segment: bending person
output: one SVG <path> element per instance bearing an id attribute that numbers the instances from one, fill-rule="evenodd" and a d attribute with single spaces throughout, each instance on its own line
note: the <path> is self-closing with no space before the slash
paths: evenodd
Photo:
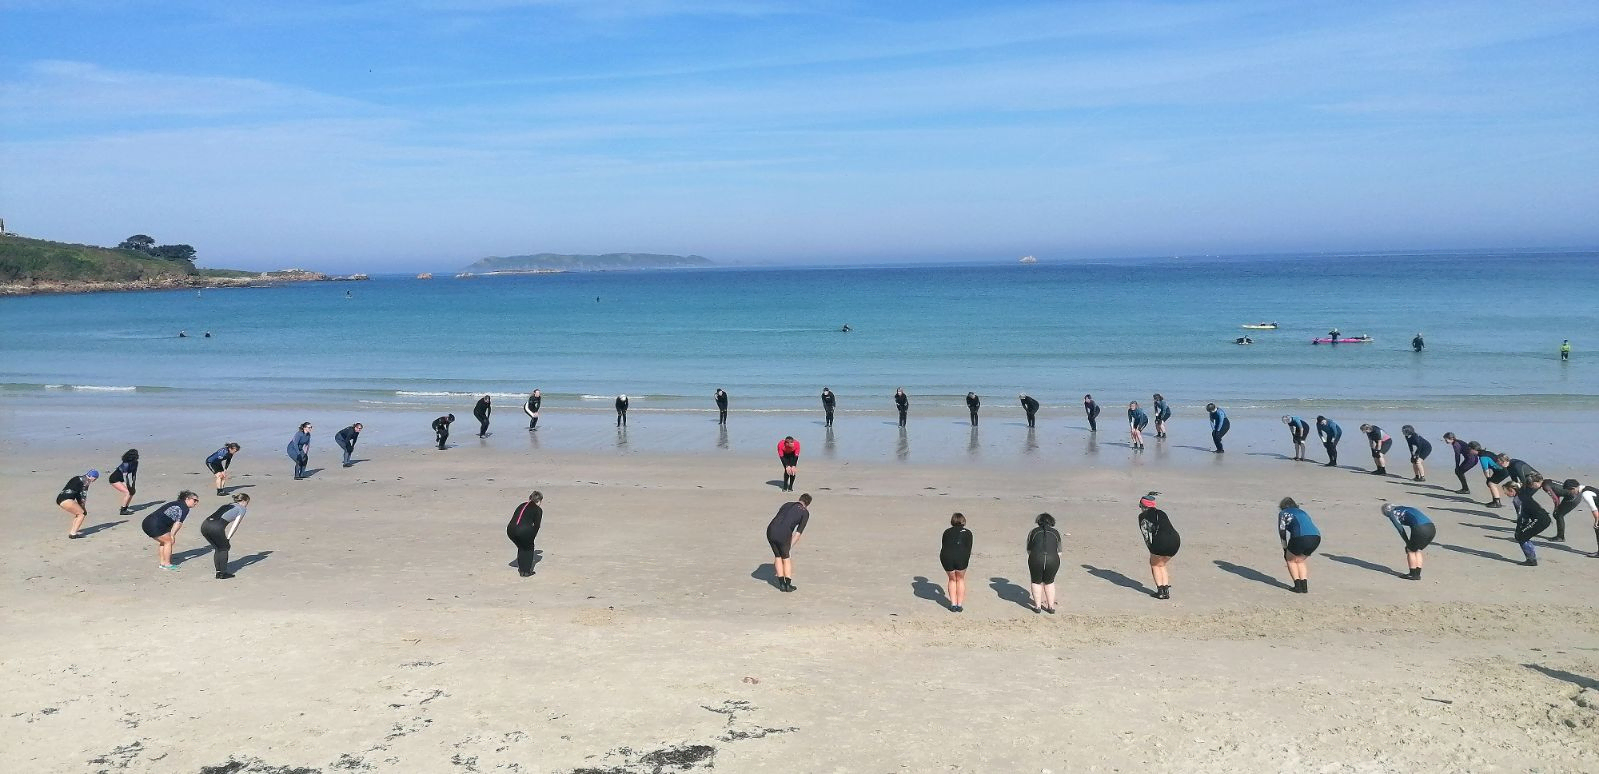
<path id="1" fill-rule="evenodd" d="M 1060 534 L 1055 528 L 1055 520 L 1049 513 L 1040 513 L 1035 520 L 1036 526 L 1029 532 L 1026 542 L 1027 558 L 1031 587 L 1031 596 L 1034 612 L 1054 613 L 1056 602 L 1055 582 L 1061 560 L 1062 542 Z"/>
<path id="2" fill-rule="evenodd" d="M 222 505 L 203 521 L 200 528 L 202 536 L 213 548 L 213 560 L 216 579 L 230 579 L 236 576 L 228 570 L 231 539 L 241 524 L 246 513 L 251 499 L 247 493 L 233 494 L 232 503 Z"/>
<path id="3" fill-rule="evenodd" d="M 205 464 L 208 470 L 213 474 L 217 497 L 225 495 L 224 487 L 229 477 L 228 470 L 234 455 L 240 451 L 240 445 L 234 442 L 228 442 L 205 459 Z"/>
<path id="4" fill-rule="evenodd" d="M 177 499 L 161 506 L 144 518 L 141 525 L 143 532 L 158 543 L 158 567 L 167 570 L 178 570 L 177 566 L 171 563 L 171 558 L 175 539 L 192 508 L 198 504 L 199 498 L 195 492 L 185 490 L 180 492 Z"/>
<path id="5" fill-rule="evenodd" d="M 1389 503 L 1382 506 L 1381 511 L 1390 521 L 1405 544 L 1409 580 L 1420 580 L 1423 566 L 1423 551 L 1436 537 L 1436 526 L 1419 508 Z"/>
<path id="6" fill-rule="evenodd" d="M 1307 442 L 1310 431 L 1310 424 L 1295 414 L 1281 417 L 1282 422 L 1290 428 L 1291 440 L 1294 452 L 1293 461 L 1307 461 Z"/>
<path id="7" fill-rule="evenodd" d="M 1084 394 L 1083 402 L 1085 413 L 1091 432 L 1097 432 L 1097 418 L 1101 412 L 1101 408 L 1093 398 L 1091 394 Z"/>
<path id="8" fill-rule="evenodd" d="M 980 397 L 974 392 L 969 391 L 965 399 L 969 412 L 971 426 L 976 427 L 979 423 Z"/>
<path id="9" fill-rule="evenodd" d="M 1422 482 L 1426 481 L 1424 461 L 1432 454 L 1432 444 L 1416 431 L 1412 425 L 1402 425 L 1401 431 L 1409 450 L 1413 473 L 1413 481 Z"/>
<path id="10" fill-rule="evenodd" d="M 1334 421 L 1324 416 L 1318 416 L 1316 422 L 1317 433 L 1323 445 L 1328 457 L 1327 467 L 1337 467 L 1338 446 L 1342 433 L 1341 427 Z"/>
<path id="11" fill-rule="evenodd" d="M 952 612 L 962 612 L 966 593 L 966 575 L 973 546 L 973 534 L 966 527 L 966 519 L 963 514 L 955 512 L 950 519 L 950 527 L 943 532 L 939 557 L 941 565 L 947 576 L 947 594 Z"/>
<path id="12" fill-rule="evenodd" d="M 1173 414 L 1162 394 L 1154 392 L 1153 399 L 1154 420 L 1157 439 L 1167 439 L 1167 425 Z"/>
<path id="13" fill-rule="evenodd" d="M 122 494 L 122 499 L 119 510 L 119 515 L 130 515 L 132 512 L 130 508 L 132 498 L 136 493 L 136 484 L 139 462 L 139 453 L 137 449 L 128 449 L 121 458 L 121 463 L 109 474 L 108 482 L 113 488 Z"/>
<path id="14" fill-rule="evenodd" d="M 91 469 L 82 475 L 69 478 L 56 498 L 56 504 L 72 517 L 68 535 L 69 539 L 78 539 L 83 537 L 81 530 L 87 515 L 86 503 L 88 489 L 99 477 L 99 470 Z"/>
<path id="15" fill-rule="evenodd" d="M 1019 393 L 1019 399 L 1020 403 L 1024 410 L 1026 417 L 1027 425 L 1030 429 L 1035 427 L 1035 418 L 1040 405 L 1038 401 L 1025 393 Z"/>
<path id="16" fill-rule="evenodd" d="M 1307 560 L 1319 546 L 1321 539 L 1319 531 L 1309 515 L 1289 496 L 1279 503 L 1278 528 L 1285 563 L 1296 593 L 1308 593 L 1308 571 Z"/>
<path id="17" fill-rule="evenodd" d="M 532 431 L 536 429 L 539 420 L 539 416 L 542 400 L 541 390 L 535 388 L 526 401 L 524 405 L 524 412 L 529 418 L 529 425 L 528 429 Z"/>
<path id="18" fill-rule="evenodd" d="M 514 510 L 506 529 L 508 537 L 517 549 L 516 562 L 520 577 L 529 577 L 534 574 L 533 565 L 535 557 L 535 542 L 542 523 L 541 492 L 534 490 L 525 501 Z"/>
<path id="19" fill-rule="evenodd" d="M 801 538 L 809 518 L 808 507 L 812 501 L 810 494 L 801 494 L 797 501 L 785 503 L 769 523 L 766 530 L 766 536 L 774 557 L 774 567 L 780 592 L 795 592 L 791 554 Z"/>
<path id="20" fill-rule="evenodd" d="M 1214 452 L 1219 454 L 1224 453 L 1223 439 L 1230 429 L 1230 422 L 1224 410 L 1218 407 L 1213 403 L 1208 403 L 1205 408 L 1209 416 L 1214 447 Z"/>
<path id="21" fill-rule="evenodd" d="M 1536 567 L 1538 563 L 1536 552 L 1531 540 L 1550 526 L 1552 520 L 1549 513 L 1533 498 L 1536 488 L 1532 486 L 1522 487 L 1513 481 L 1508 481 L 1501 488 L 1505 495 L 1511 499 L 1517 516 L 1513 539 L 1523 551 L 1524 557 L 1523 566 Z"/>
<path id="22" fill-rule="evenodd" d="M 1150 492 L 1139 500 L 1140 511 L 1137 518 L 1138 526 L 1149 554 L 1149 565 L 1156 590 L 1153 595 L 1157 599 L 1170 599 L 1170 582 L 1167 564 L 1177 554 L 1180 547 L 1180 536 L 1164 511 L 1156 507 L 1158 492 Z"/>
<path id="23" fill-rule="evenodd" d="M 335 436 L 335 440 L 343 453 L 342 466 L 347 468 L 353 465 L 352 456 L 360 433 L 363 429 L 363 424 L 359 422 L 340 430 Z"/>
<path id="24" fill-rule="evenodd" d="M 1371 473 L 1375 475 L 1387 475 L 1385 454 L 1392 449 L 1393 439 L 1379 427 L 1371 424 L 1363 424 L 1359 427 L 1365 435 L 1368 441 L 1375 468 Z"/>
<path id="25" fill-rule="evenodd" d="M 1443 435 L 1443 440 L 1450 445 L 1453 454 L 1455 474 L 1461 486 L 1455 493 L 1470 495 L 1469 483 L 1464 474 L 1479 466 L 1478 452 L 1468 443 L 1461 440 L 1452 432 L 1448 432 Z"/>
<path id="26" fill-rule="evenodd" d="M 455 419 L 454 414 L 448 414 L 437 418 L 432 422 L 431 426 L 435 433 L 437 446 L 438 450 L 445 450 L 449 435 L 450 425 Z"/>
<path id="27" fill-rule="evenodd" d="M 304 478 L 308 461 L 309 448 L 311 441 L 311 431 L 313 427 L 311 423 L 306 422 L 301 424 L 286 448 L 287 455 L 294 463 L 294 480 L 300 480 Z"/>
<path id="28" fill-rule="evenodd" d="M 486 394 L 476 402 L 473 411 L 473 415 L 480 423 L 480 429 L 478 437 L 483 438 L 487 436 L 490 423 L 490 418 L 492 411 L 492 403 L 490 395 Z"/>
<path id="29" fill-rule="evenodd" d="M 784 470 L 784 476 L 781 491 L 792 491 L 797 474 L 797 464 L 801 446 L 799 442 L 791 436 L 787 436 L 777 444 L 777 453 Z"/>

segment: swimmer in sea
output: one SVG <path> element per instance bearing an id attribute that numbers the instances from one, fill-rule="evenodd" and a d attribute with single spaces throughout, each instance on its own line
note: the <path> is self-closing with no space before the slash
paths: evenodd
<path id="1" fill-rule="evenodd" d="M 1129 422 L 1131 445 L 1134 450 L 1140 451 L 1144 450 L 1143 431 L 1148 424 L 1149 419 L 1147 414 L 1139 405 L 1137 401 L 1133 401 L 1128 404 L 1127 414 Z"/>
<path id="2" fill-rule="evenodd" d="M 1281 417 L 1282 422 L 1289 427 L 1294 452 L 1293 461 L 1307 461 L 1306 453 L 1307 449 L 1307 441 L 1310 431 L 1310 423 L 1295 415 Z"/>
<path id="3" fill-rule="evenodd" d="M 225 495 L 224 488 L 229 476 L 228 470 L 234 455 L 240 451 L 240 445 L 234 442 L 229 442 L 205 458 L 205 464 L 208 470 L 213 474 L 217 497 Z"/>
<path id="4" fill-rule="evenodd" d="M 526 501 L 520 504 L 514 510 L 506 529 L 508 537 L 517 549 L 516 562 L 520 576 L 525 578 L 534 575 L 533 564 L 536 555 L 535 544 L 537 536 L 542 524 L 542 493 L 536 490 L 531 493 Z"/>
<path id="5" fill-rule="evenodd" d="M 298 430 L 286 447 L 286 453 L 294 463 L 294 480 L 300 480 L 304 478 L 308 461 L 309 447 L 311 443 L 311 431 L 313 427 L 311 423 L 305 422 L 300 425 Z"/>
<path id="6" fill-rule="evenodd" d="M 1319 546 L 1321 539 L 1319 531 L 1307 513 L 1291 498 L 1285 498 L 1279 503 L 1278 522 L 1278 531 L 1288 572 L 1293 582 L 1293 592 L 1298 593 L 1308 593 L 1308 568 L 1306 562 Z"/>
<path id="7" fill-rule="evenodd" d="M 1172 415 L 1170 408 L 1162 394 L 1154 392 L 1153 397 L 1154 424 L 1156 432 L 1156 439 L 1167 439 L 1167 424 Z"/>
<path id="8" fill-rule="evenodd" d="M 1560 360 L 1564 362 L 1568 361 L 1572 350 L 1571 345 L 1568 338 L 1568 340 L 1564 340 L 1560 348 Z"/>
<path id="9" fill-rule="evenodd" d="M 161 506 L 144 518 L 141 527 L 143 532 L 158 543 L 158 564 L 161 569 L 170 570 L 179 569 L 170 561 L 176 537 L 190 512 L 199 502 L 199 497 L 196 493 L 186 490 L 181 492 L 176 500 Z"/>
<path id="10" fill-rule="evenodd" d="M 435 433 L 437 446 L 438 450 L 445 450 L 449 432 L 450 425 L 455 419 L 454 414 L 449 414 L 437 418 L 430 424 Z"/>
<path id="11" fill-rule="evenodd" d="M 534 389 L 524 404 L 524 412 L 529 418 L 529 424 L 528 429 L 532 431 L 536 430 L 539 419 L 540 410 L 542 401 L 542 395 L 540 389 Z"/>
<path id="12" fill-rule="evenodd" d="M 1421 333 L 1418 332 L 1413 339 L 1411 343 L 1414 352 L 1421 353 L 1425 348 L 1425 343 Z"/>
<path id="13" fill-rule="evenodd" d="M 728 395 L 723 389 L 719 388 L 715 392 L 714 397 L 714 401 L 718 409 L 719 415 L 719 425 L 726 425 L 727 420 L 728 402 Z"/>
<path id="14" fill-rule="evenodd" d="M 109 474 L 108 482 L 113 488 L 122 494 L 122 500 L 119 510 L 119 515 L 130 515 L 132 512 L 130 508 L 132 498 L 136 493 L 136 485 L 139 462 L 139 453 L 137 449 L 128 449 L 121 458 L 121 463 Z"/>
<path id="15" fill-rule="evenodd" d="M 229 556 L 232 538 L 244 519 L 251 499 L 248 494 L 240 493 L 233 495 L 231 503 L 221 506 L 202 522 L 200 527 L 202 536 L 213 548 L 213 560 L 216 579 L 232 579 L 235 575 L 228 571 Z"/>
<path id="16" fill-rule="evenodd" d="M 825 415 L 825 420 L 824 427 L 833 427 L 834 412 L 836 404 L 836 397 L 830 388 L 824 386 L 821 395 L 821 400 Z"/>
<path id="17" fill-rule="evenodd" d="M 1379 427 L 1369 424 L 1362 424 L 1360 428 L 1368 440 L 1375 468 L 1371 473 L 1375 475 L 1387 475 L 1385 454 L 1392 448 L 1393 439 Z"/>
<path id="18" fill-rule="evenodd" d="M 92 469 L 80 476 L 74 476 L 69 479 L 58 494 L 56 500 L 57 505 L 73 517 L 69 528 L 68 539 L 78 539 L 82 537 L 81 528 L 87 516 L 86 504 L 88 488 L 99 478 L 99 471 Z"/>
<path id="19" fill-rule="evenodd" d="M 802 444 L 791 436 L 787 436 L 777 444 L 777 453 L 784 470 L 784 476 L 781 491 L 792 491 L 794 482 L 797 477 L 797 464 Z"/>
<path id="20" fill-rule="evenodd" d="M 1461 440 L 1453 432 L 1448 432 L 1443 435 L 1443 440 L 1450 445 L 1454 458 L 1454 470 L 1461 487 L 1455 493 L 1470 495 L 1469 483 L 1465 476 L 1467 472 L 1479 466 L 1477 451 L 1466 442 Z"/>
<path id="21" fill-rule="evenodd" d="M 1040 405 L 1038 401 L 1025 393 L 1019 393 L 1019 399 L 1020 403 L 1024 410 L 1026 417 L 1027 425 L 1030 429 L 1035 427 L 1035 418 Z"/>
<path id="22" fill-rule="evenodd" d="M 1318 416 L 1316 420 L 1316 429 L 1319 437 L 1322 442 L 1328 457 L 1327 467 L 1337 467 L 1338 446 L 1342 433 L 1341 428 L 1336 422 L 1324 416 Z"/>
<path id="23" fill-rule="evenodd" d="M 340 430 L 335 436 L 335 442 L 341 449 L 343 453 L 342 466 L 347 468 L 353 465 L 352 456 L 360 433 L 363 429 L 363 424 L 358 422 Z"/>
<path id="24" fill-rule="evenodd" d="M 1166 513 L 1157 507 L 1158 492 L 1150 492 L 1139 500 L 1140 511 L 1137 518 L 1138 526 L 1149 554 L 1149 563 L 1156 590 L 1153 595 L 1157 599 L 1170 599 L 1170 581 L 1167 566 L 1170 560 L 1175 557 L 1180 547 L 1180 535 L 1175 529 Z"/>
<path id="25" fill-rule="evenodd" d="M 490 418 L 492 411 L 491 396 L 486 394 L 476 402 L 473 411 L 474 416 L 480 423 L 480 431 L 477 437 L 482 438 L 487 436 L 490 423 Z"/>
<path id="26" fill-rule="evenodd" d="M 1097 432 L 1097 418 L 1101 411 L 1100 407 L 1090 394 L 1085 394 L 1083 401 L 1084 409 L 1091 432 Z"/>
<path id="27" fill-rule="evenodd" d="M 1230 422 L 1224 410 L 1218 407 L 1213 403 L 1207 403 L 1206 408 L 1209 417 L 1215 453 L 1220 454 L 1225 452 L 1223 445 L 1223 439 L 1230 429 Z"/>
<path id="28" fill-rule="evenodd" d="M 1424 462 L 1432 452 L 1432 445 L 1411 426 L 1407 424 L 1401 427 L 1402 436 L 1406 439 L 1413 471 L 1413 480 L 1419 482 L 1426 481 Z"/>
<path id="29" fill-rule="evenodd" d="M 939 560 L 947 576 L 946 592 L 950 602 L 950 610 L 957 613 L 962 612 L 966 593 L 966 583 L 965 578 L 973 546 L 973 535 L 966 525 L 966 517 L 958 512 L 953 514 L 950 520 L 950 527 L 943 532 Z"/>
<path id="30" fill-rule="evenodd" d="M 1419 508 L 1389 503 L 1382 506 L 1381 511 L 1390 521 L 1405 543 L 1409 580 L 1420 580 L 1423 566 L 1423 550 L 1432 542 L 1436 535 L 1436 526 Z"/>
<path id="31" fill-rule="evenodd" d="M 971 426 L 976 427 L 979 421 L 980 398 L 973 392 L 969 391 L 965 399 L 969 412 Z"/>
<path id="32" fill-rule="evenodd" d="M 894 399 L 898 413 L 898 426 L 902 428 L 906 427 L 909 403 L 908 397 L 902 388 L 896 388 Z"/>
<path id="33" fill-rule="evenodd" d="M 1550 514 L 1533 497 L 1536 491 L 1534 486 L 1522 487 L 1513 481 L 1508 481 L 1501 487 L 1506 497 L 1511 498 L 1517 517 L 1513 539 L 1524 552 L 1523 566 L 1536 567 L 1538 563 L 1536 552 L 1531 540 L 1550 526 L 1551 522 Z"/>
<path id="34" fill-rule="evenodd" d="M 766 536 L 774 556 L 774 567 L 780 592 L 794 592 L 796 588 L 793 583 L 793 570 L 791 552 L 797 546 L 808 523 L 808 506 L 813 502 L 810 494 L 801 494 L 797 501 L 785 503 L 769 523 L 766 530 Z"/>
<path id="35" fill-rule="evenodd" d="M 1029 532 L 1026 542 L 1027 558 L 1031 587 L 1032 609 L 1036 612 L 1055 613 L 1056 597 L 1055 583 L 1061 559 L 1062 545 L 1061 535 L 1055 528 L 1055 520 L 1049 513 L 1040 513 L 1035 520 L 1036 526 Z"/>

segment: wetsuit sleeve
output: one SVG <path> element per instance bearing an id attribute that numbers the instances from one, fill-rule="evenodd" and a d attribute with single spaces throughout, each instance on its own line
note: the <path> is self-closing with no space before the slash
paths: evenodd
<path id="1" fill-rule="evenodd" d="M 1384 514 L 1399 534 L 1402 540 L 1409 540 L 1408 536 L 1401 518 L 1397 513 L 1386 513 Z"/>
<path id="2" fill-rule="evenodd" d="M 1278 528 L 1280 541 L 1285 545 L 1289 539 L 1294 517 L 1288 510 L 1279 511 L 1278 522 Z"/>
<path id="3" fill-rule="evenodd" d="M 808 524 L 809 515 L 808 510 L 803 510 L 799 519 L 793 531 L 793 532 L 802 534 Z"/>
<path id="4" fill-rule="evenodd" d="M 1597 522 L 1599 520 L 1599 496 L 1596 496 L 1595 492 L 1591 490 L 1584 490 L 1581 495 L 1583 501 L 1594 516 Z"/>

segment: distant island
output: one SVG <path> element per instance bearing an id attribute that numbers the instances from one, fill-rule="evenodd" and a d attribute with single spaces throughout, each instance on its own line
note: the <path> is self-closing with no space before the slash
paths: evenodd
<path id="1" fill-rule="evenodd" d="M 681 256 L 675 255 L 631 253 L 616 253 L 597 255 L 577 255 L 542 253 L 531 255 L 485 257 L 461 270 L 465 273 L 521 272 L 544 271 L 583 271 L 699 267 L 715 265 L 710 260 L 698 255 Z"/>
<path id="2" fill-rule="evenodd" d="M 344 279 L 301 269 L 291 269 L 265 273 L 224 269 L 197 268 L 194 264 L 195 249 L 188 245 L 157 245 L 149 235 L 134 235 L 115 248 L 50 241 L 0 233 L 0 295 L 19 295 L 184 288 L 233 287 L 283 282 Z"/>

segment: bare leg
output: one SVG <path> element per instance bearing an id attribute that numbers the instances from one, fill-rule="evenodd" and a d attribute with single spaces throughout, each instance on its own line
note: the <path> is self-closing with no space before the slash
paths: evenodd
<path id="1" fill-rule="evenodd" d="M 1056 605 L 1056 586 L 1053 582 L 1044 586 L 1044 593 L 1047 604 L 1046 607 L 1051 610 L 1055 609 Z"/>
<path id="2" fill-rule="evenodd" d="M 953 604 L 959 606 L 963 606 L 966 595 L 966 583 L 964 570 L 959 570 L 951 572 L 952 600 Z"/>
<path id="3" fill-rule="evenodd" d="M 111 484 L 112 488 L 121 493 L 122 493 L 122 500 L 120 508 L 126 510 L 131 503 L 132 494 L 124 483 L 118 482 Z"/>
<path id="4" fill-rule="evenodd" d="M 69 535 L 75 535 L 79 533 L 85 520 L 86 514 L 85 510 L 74 500 L 67 500 L 59 504 L 61 508 L 73 516 L 69 530 Z"/>
<path id="5" fill-rule="evenodd" d="M 171 565 L 171 559 L 173 544 L 173 537 L 169 534 L 158 538 L 158 556 L 159 564 L 163 566 Z"/>
<path id="6" fill-rule="evenodd" d="M 1044 606 L 1044 588 L 1043 584 L 1035 584 L 1030 585 L 1031 598 L 1034 610 L 1041 610 Z"/>

